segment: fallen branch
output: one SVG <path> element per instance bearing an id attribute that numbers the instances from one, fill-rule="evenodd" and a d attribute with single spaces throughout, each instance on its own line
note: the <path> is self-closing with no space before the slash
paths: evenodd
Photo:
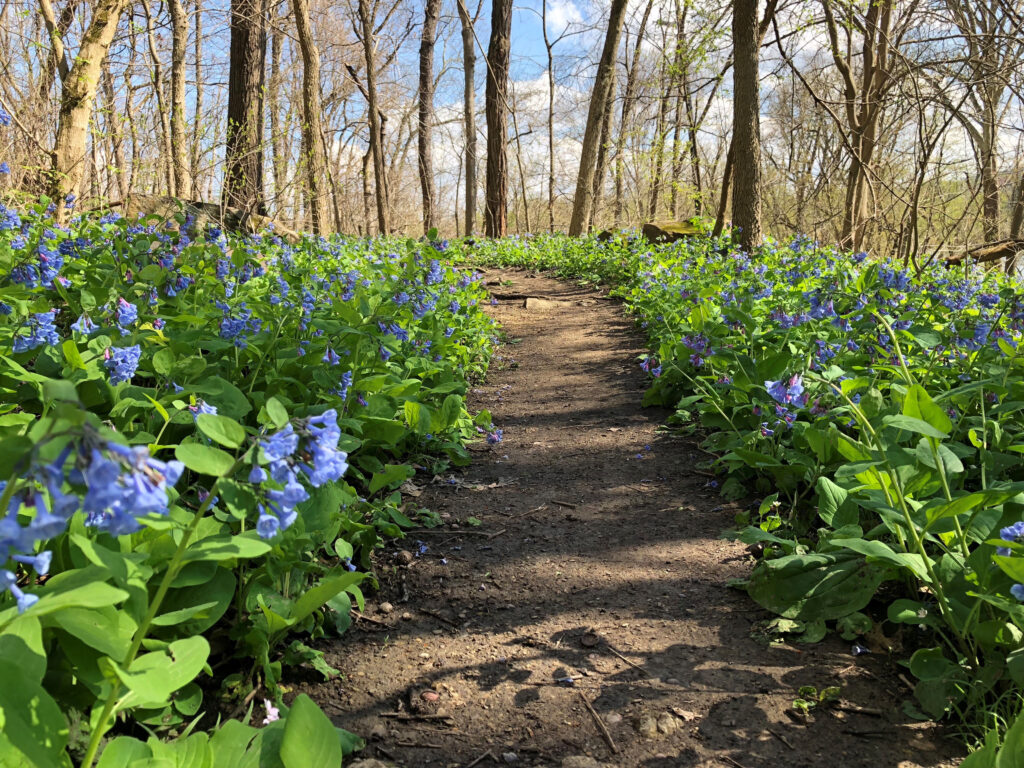
<path id="1" fill-rule="evenodd" d="M 649 673 L 642 667 L 631 661 L 606 642 L 605 643 L 605 647 L 612 653 L 627 664 L 642 673 L 646 677 L 650 677 Z"/>
<path id="2" fill-rule="evenodd" d="M 612 754 L 617 754 L 618 750 L 614 742 L 612 737 L 605 724 L 600 718 L 590 702 L 578 689 L 576 693 L 586 707 Z"/>
<path id="3" fill-rule="evenodd" d="M 489 756 L 492 760 L 496 760 L 495 756 L 491 750 L 487 750 L 471 762 L 466 765 L 465 768 L 473 768 L 480 763 Z"/>

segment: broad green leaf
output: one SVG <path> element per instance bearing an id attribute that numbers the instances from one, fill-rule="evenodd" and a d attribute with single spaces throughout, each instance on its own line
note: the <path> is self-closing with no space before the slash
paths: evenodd
<path id="1" fill-rule="evenodd" d="M 135 768 L 152 755 L 150 748 L 143 742 L 127 736 L 119 736 L 105 746 L 96 768 Z"/>
<path id="2" fill-rule="evenodd" d="M 952 423 L 947 413 L 938 405 L 932 399 L 924 388 L 917 383 L 908 388 L 903 405 L 903 412 L 905 416 L 925 421 L 938 432 L 945 436 L 952 432 Z"/>
<path id="3" fill-rule="evenodd" d="M 360 583 L 366 575 L 362 573 L 344 571 L 324 579 L 315 586 L 305 591 L 295 602 L 288 617 L 294 621 L 299 622 L 324 605 L 339 593 L 344 591 L 353 585 Z"/>
<path id="4" fill-rule="evenodd" d="M 277 398 L 271 397 L 266 402 L 265 407 L 268 415 L 273 425 L 279 429 L 285 427 L 290 419 L 286 408 Z"/>
<path id="5" fill-rule="evenodd" d="M 371 494 L 376 492 L 382 489 L 402 482 L 415 474 L 415 470 L 408 464 L 387 465 L 383 471 L 374 474 L 369 485 L 369 490 Z"/>
<path id="6" fill-rule="evenodd" d="M 897 552 L 883 542 L 875 540 L 868 540 L 851 538 L 845 539 L 834 538 L 830 540 L 830 544 L 843 547 L 866 556 L 872 561 L 883 562 L 901 568 L 909 569 L 917 578 L 926 583 L 930 583 L 930 578 L 921 556 L 917 554 Z"/>
<path id="7" fill-rule="evenodd" d="M 280 755 L 285 768 L 340 768 L 342 761 L 342 748 L 338 734 L 333 724 L 314 702 L 305 694 L 300 694 L 292 703 L 288 713 L 281 745 Z"/>
<path id="8" fill-rule="evenodd" d="M 31 761 L 30 765 L 45 768 L 69 765 L 65 753 L 69 731 L 67 722 L 58 705 L 42 685 L 14 660 L 0 657 L 0 717 L 4 736 Z"/>
<path id="9" fill-rule="evenodd" d="M 232 559 L 251 559 L 265 554 L 271 550 L 271 545 L 247 533 L 239 535 L 222 535 L 207 537 L 189 547 L 184 558 L 185 562 L 196 561 L 220 561 Z"/>
<path id="10" fill-rule="evenodd" d="M 804 555 L 792 555 L 760 562 L 754 569 L 747 588 L 752 598 L 763 607 L 784 617 L 807 621 L 836 619 L 862 609 L 869 603 L 878 587 L 885 578 L 886 570 L 866 562 L 864 558 L 852 552 L 839 552 Z"/>
<path id="11" fill-rule="evenodd" d="M 139 656 L 127 670 L 108 660 L 109 666 L 129 692 L 119 701 L 119 711 L 133 707 L 158 707 L 164 705 L 172 694 L 196 678 L 206 664 L 210 649 L 209 644 L 204 637 L 191 637 L 170 642 L 165 651 L 156 651 Z"/>
<path id="12" fill-rule="evenodd" d="M 903 414 L 896 414 L 884 417 L 882 421 L 886 426 L 895 428 L 920 434 L 937 439 L 943 439 L 948 437 L 948 433 L 939 430 L 929 423 L 921 419 Z"/>
<path id="13" fill-rule="evenodd" d="M 230 473 L 235 464 L 235 459 L 231 455 L 220 449 L 196 443 L 184 443 L 177 446 L 175 450 L 175 457 L 189 469 L 198 473 L 215 477 L 225 477 Z"/>
<path id="14" fill-rule="evenodd" d="M 244 428 L 233 419 L 219 414 L 208 414 L 202 413 L 197 416 L 196 421 L 198 427 L 205 435 L 214 441 L 228 448 L 238 448 L 242 446 L 246 436 Z"/>

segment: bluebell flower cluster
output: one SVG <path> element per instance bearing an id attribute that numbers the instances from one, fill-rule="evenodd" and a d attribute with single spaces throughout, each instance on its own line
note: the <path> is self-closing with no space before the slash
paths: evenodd
<path id="1" fill-rule="evenodd" d="M 267 468 L 257 464 L 252 467 L 249 477 L 250 482 L 260 487 L 264 497 L 259 506 L 257 531 L 262 538 L 271 538 L 292 525 L 297 517 L 297 506 L 310 497 L 300 478 L 300 472 L 314 488 L 340 479 L 348 469 L 347 454 L 337 448 L 341 433 L 337 423 L 337 411 L 330 409 L 319 415 L 311 417 L 300 423 L 298 431 L 291 422 L 280 431 L 261 440 L 260 447 Z"/>
<path id="2" fill-rule="evenodd" d="M 104 354 L 104 365 L 109 372 L 111 385 L 115 385 L 130 381 L 135 374 L 141 360 L 141 348 L 139 344 L 126 347 L 112 347 L 107 349 Z"/>
<path id="3" fill-rule="evenodd" d="M 30 315 L 25 325 L 13 339 L 13 351 L 17 353 L 33 350 L 41 346 L 53 346 L 59 344 L 61 339 L 55 325 L 55 321 L 58 310 L 54 310 Z"/>

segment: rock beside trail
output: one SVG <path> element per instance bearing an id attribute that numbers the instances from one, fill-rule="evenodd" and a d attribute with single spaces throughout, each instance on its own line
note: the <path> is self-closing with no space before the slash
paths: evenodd
<path id="1" fill-rule="evenodd" d="M 231 231 L 254 234 L 270 230 L 286 241 L 293 244 L 298 242 L 300 238 L 298 234 L 266 216 L 202 201 L 182 200 L 167 196 L 135 194 L 117 203 L 112 203 L 109 207 L 117 207 L 125 218 L 133 219 L 141 215 L 146 216 L 155 215 L 168 222 L 174 222 L 176 214 L 181 213 L 191 220 L 191 233 L 204 230 L 208 224 L 221 226 Z"/>
<path id="2" fill-rule="evenodd" d="M 642 235 L 651 242 L 674 242 L 701 234 L 700 228 L 692 223 L 684 221 L 662 221 L 645 223 L 642 227 Z"/>

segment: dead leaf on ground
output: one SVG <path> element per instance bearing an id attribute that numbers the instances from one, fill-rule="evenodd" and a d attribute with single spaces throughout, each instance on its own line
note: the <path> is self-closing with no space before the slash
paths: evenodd
<path id="1" fill-rule="evenodd" d="M 685 722 L 689 722 L 694 720 L 698 717 L 696 714 L 688 710 L 683 709 L 679 707 L 672 707 L 671 712 Z"/>

